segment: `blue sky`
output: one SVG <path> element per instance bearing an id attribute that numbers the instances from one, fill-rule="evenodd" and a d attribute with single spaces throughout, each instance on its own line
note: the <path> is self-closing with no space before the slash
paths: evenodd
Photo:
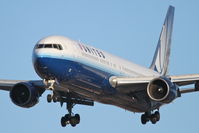
<path id="1" fill-rule="evenodd" d="M 198 51 L 199 47 L 199 15 L 199 4 L 198 0 L 185 1 L 179 0 L 121 0 L 78 0 L 41 0 L 28 1 L 22 0 L 15 1 L 7 0 L 0 0 L 0 37 L 1 41 L 0 46 L 0 79 L 39 79 L 33 68 L 31 59 L 32 49 L 38 40 L 49 35 L 63 35 L 75 40 L 79 40 L 84 43 L 89 44 L 132 61 L 138 64 L 149 66 L 153 56 L 160 32 L 168 6 L 172 5 L 176 7 L 170 67 L 170 75 L 179 74 L 199 73 Z M 46 95 L 51 92 L 47 91 L 40 99 L 40 103 L 36 106 L 29 109 L 24 109 L 16 106 L 9 100 L 9 93 L 2 91 L 0 93 L 0 131 L 6 133 L 15 132 L 26 133 L 45 132 L 52 133 L 57 132 L 61 133 L 68 132 L 93 132 L 98 133 L 105 132 L 124 133 L 133 132 L 160 132 L 165 133 L 177 131 L 183 133 L 199 131 L 198 121 L 199 117 L 199 108 L 198 103 L 199 97 L 199 93 L 186 94 L 172 103 L 161 108 L 161 121 L 155 125 L 149 123 L 143 127 L 140 122 L 140 114 L 135 114 L 113 106 L 96 103 L 94 107 L 78 106 L 74 107 L 74 112 L 81 114 L 81 123 L 75 128 L 70 127 L 62 128 L 60 125 L 60 119 L 66 112 L 65 108 L 61 108 L 58 103 L 47 104 L 46 99 Z"/>

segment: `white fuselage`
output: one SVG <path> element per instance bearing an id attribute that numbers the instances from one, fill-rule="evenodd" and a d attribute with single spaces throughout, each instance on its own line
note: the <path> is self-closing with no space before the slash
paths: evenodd
<path id="1" fill-rule="evenodd" d="M 106 71 L 119 75 L 124 76 L 134 77 L 147 76 L 156 76 L 160 75 L 156 72 L 152 70 L 121 58 L 108 53 L 101 50 L 85 44 L 71 40 L 65 37 L 55 36 L 53 36 L 53 37 L 40 40 L 37 44 L 50 44 L 57 43 L 62 45 L 63 49 L 62 51 L 58 51 L 55 49 L 50 48 L 42 49 L 34 49 L 34 51 L 33 55 L 40 55 L 42 56 L 47 55 L 51 57 L 60 58 L 66 58 L 64 57 L 75 59 L 73 60 L 78 60 L 87 64 Z M 99 56 L 99 52 L 100 53 L 102 52 L 105 57 L 105 58 Z M 90 50 L 91 52 L 88 51 Z"/>
<path id="2" fill-rule="evenodd" d="M 137 112 L 141 112 L 146 110 L 151 107 L 144 101 L 140 100 L 140 102 L 132 104 L 132 97 L 119 93 L 118 93 L 116 89 L 110 86 L 109 78 L 113 76 L 138 77 L 143 77 L 152 76 L 156 77 L 160 75 L 152 70 L 138 65 L 110 54 L 101 50 L 69 39 L 61 36 L 52 36 L 43 39 L 38 42 L 33 52 L 33 63 L 36 71 L 39 76 L 43 79 L 55 79 L 60 86 L 63 86 L 60 88 L 59 86 L 59 91 L 69 91 L 69 90 L 89 98 L 99 102 L 104 103 L 115 105 L 126 109 L 132 111 Z M 59 44 L 61 48 L 57 48 Z M 142 99 L 142 95 L 138 97 Z"/>

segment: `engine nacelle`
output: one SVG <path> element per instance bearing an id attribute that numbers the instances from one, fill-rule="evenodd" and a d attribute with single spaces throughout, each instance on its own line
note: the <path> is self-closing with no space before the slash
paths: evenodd
<path id="1" fill-rule="evenodd" d="M 10 92 L 10 97 L 13 103 L 21 107 L 27 108 L 32 107 L 38 103 L 39 101 L 39 97 L 43 94 L 44 90 L 45 89 L 35 88 L 31 83 L 27 82 L 22 82 L 20 83 L 19 83 L 13 86 L 13 87 Z"/>
<path id="2" fill-rule="evenodd" d="M 150 98 L 151 99 L 157 102 L 169 103 L 173 101 L 178 95 L 178 87 L 174 84 L 168 79 L 164 77 L 154 78 L 148 85 L 147 88 L 147 93 Z"/>

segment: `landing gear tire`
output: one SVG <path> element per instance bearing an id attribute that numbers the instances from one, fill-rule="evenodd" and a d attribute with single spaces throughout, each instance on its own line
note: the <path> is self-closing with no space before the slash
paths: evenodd
<path id="1" fill-rule="evenodd" d="M 151 114 L 151 112 L 146 112 L 146 113 L 141 115 L 141 123 L 144 124 L 145 124 L 149 121 L 151 121 L 152 124 L 156 124 L 160 119 L 160 115 L 159 111 L 154 112 L 156 113 Z"/>
<path id="2" fill-rule="evenodd" d="M 152 124 L 156 124 L 157 120 L 157 118 L 155 114 L 153 114 L 151 115 L 151 119 L 150 119 Z"/>
<path id="3" fill-rule="evenodd" d="M 62 127 L 66 127 L 66 118 L 64 117 L 61 118 L 61 123 Z"/>
<path id="4" fill-rule="evenodd" d="M 75 117 L 71 117 L 70 122 L 71 126 L 74 127 L 77 125 L 77 121 Z"/>
<path id="5" fill-rule="evenodd" d="M 75 124 L 71 124 L 72 127 L 75 127 L 77 125 Z"/>
<path id="6" fill-rule="evenodd" d="M 80 123 L 80 115 L 79 114 L 75 114 L 75 116 L 72 116 L 70 119 L 70 123 L 72 127 L 74 127 L 78 124 Z"/>
<path id="7" fill-rule="evenodd" d="M 77 121 L 77 124 L 81 123 L 80 122 L 80 115 L 79 114 L 75 114 L 75 116 L 74 116 Z"/>
<path id="8" fill-rule="evenodd" d="M 52 102 L 52 96 L 53 95 L 49 94 L 47 96 L 47 101 L 48 103 Z"/>
<path id="9" fill-rule="evenodd" d="M 61 118 L 61 126 L 64 127 L 68 124 L 69 124 L 73 127 L 74 127 L 78 124 L 80 123 L 80 116 L 81 115 L 77 114 L 74 116 L 69 115 L 71 114 L 67 114 Z"/>
<path id="10" fill-rule="evenodd" d="M 57 95 L 56 97 L 53 93 L 53 96 L 52 94 L 48 94 L 47 97 L 47 102 L 50 103 L 53 101 L 54 103 L 58 101 Z"/>
<path id="11" fill-rule="evenodd" d="M 55 96 L 53 96 L 52 99 L 54 103 L 57 102 L 57 97 Z"/>
<path id="12" fill-rule="evenodd" d="M 158 122 L 160 119 L 160 114 L 157 110 L 155 113 L 156 114 L 154 114 L 157 119 Z"/>
<path id="13" fill-rule="evenodd" d="M 146 124 L 147 122 L 146 115 L 144 114 L 142 114 L 141 118 L 141 122 L 142 124 Z"/>
<path id="14" fill-rule="evenodd" d="M 69 120 L 71 116 L 68 114 L 67 114 L 63 117 L 65 117 L 66 121 L 70 121 Z"/>

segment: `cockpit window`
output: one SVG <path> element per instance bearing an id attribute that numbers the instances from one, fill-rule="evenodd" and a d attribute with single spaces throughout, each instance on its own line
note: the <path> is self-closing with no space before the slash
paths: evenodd
<path id="1" fill-rule="evenodd" d="M 53 48 L 59 49 L 57 44 L 53 44 Z"/>
<path id="2" fill-rule="evenodd" d="M 59 50 L 63 50 L 63 47 L 60 45 L 58 45 Z"/>
<path id="3" fill-rule="evenodd" d="M 45 43 L 44 48 L 52 48 L 52 44 L 46 44 Z"/>
<path id="4" fill-rule="evenodd" d="M 42 44 L 40 44 L 36 47 L 39 48 L 43 48 L 45 46 Z"/>
<path id="5" fill-rule="evenodd" d="M 36 49 L 45 48 L 53 48 L 59 50 L 63 50 L 63 47 L 59 44 L 38 44 L 36 48 Z"/>

